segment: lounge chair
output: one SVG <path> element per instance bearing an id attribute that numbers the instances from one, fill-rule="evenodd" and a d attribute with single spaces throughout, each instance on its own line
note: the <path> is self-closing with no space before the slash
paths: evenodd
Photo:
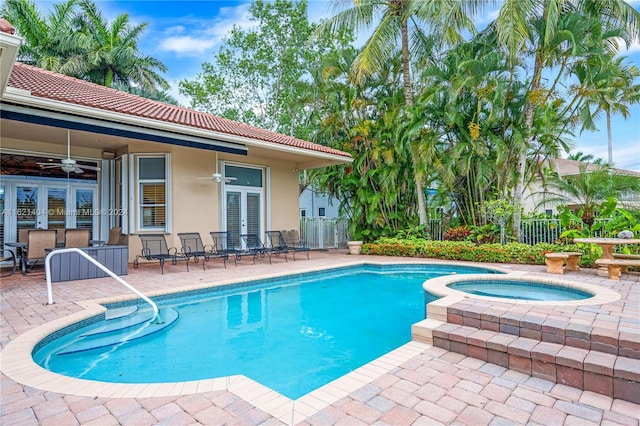
<path id="1" fill-rule="evenodd" d="M 268 254 L 270 265 L 271 263 L 271 252 L 266 249 L 262 242 L 257 234 L 241 234 L 240 237 L 243 242 L 243 250 L 242 254 L 247 254 L 252 256 L 253 264 L 255 264 L 255 261 L 258 256 L 263 257 Z"/>
<path id="2" fill-rule="evenodd" d="M 292 251 L 294 260 L 295 262 L 295 256 L 296 252 L 306 252 L 307 259 L 309 259 L 310 248 L 307 242 L 301 239 L 300 239 L 298 230 L 291 230 L 287 231 L 282 231 L 283 236 L 288 247 Z"/>
<path id="3" fill-rule="evenodd" d="M 230 235 L 225 231 L 214 231 L 210 233 L 212 239 L 214 248 L 217 253 L 222 254 L 227 256 L 227 258 L 232 257 L 236 266 L 237 266 L 237 260 L 241 257 L 242 253 L 239 243 L 235 245 Z"/>
<path id="4" fill-rule="evenodd" d="M 205 262 L 214 257 L 221 258 L 223 259 L 225 268 L 226 268 L 226 262 L 229 256 L 228 254 L 218 252 L 214 246 L 204 245 L 198 232 L 193 232 L 189 233 L 178 233 L 181 243 L 181 253 L 185 256 L 193 257 L 195 263 L 198 263 L 199 259 L 203 258 L 202 266 L 205 271 Z"/>
<path id="5" fill-rule="evenodd" d="M 23 264 L 24 268 L 23 271 L 30 270 L 40 262 L 44 263 L 47 254 L 46 250 L 56 248 L 56 230 L 54 229 L 49 230 L 37 229 L 33 229 L 28 232 L 27 240 L 28 246 L 24 248 L 22 254 L 24 257 Z"/>
<path id="6" fill-rule="evenodd" d="M 266 241 L 266 248 L 274 254 L 278 255 L 283 253 L 285 256 L 285 261 L 288 262 L 287 258 L 290 248 L 287 244 L 285 239 L 281 231 L 265 231 Z"/>
<path id="7" fill-rule="evenodd" d="M 142 245 L 141 255 L 137 255 L 133 263 L 134 269 L 138 268 L 140 258 L 148 260 L 157 260 L 160 264 L 162 275 L 165 261 L 170 260 L 173 265 L 176 265 L 179 260 L 185 260 L 186 262 L 187 271 L 189 271 L 189 264 L 190 256 L 179 253 L 176 247 L 169 248 L 166 241 L 164 234 L 146 234 L 144 235 L 139 235 Z"/>
<path id="8" fill-rule="evenodd" d="M 64 248 L 82 247 L 88 247 L 90 238 L 90 229 L 65 229 L 64 233 L 65 237 Z"/>

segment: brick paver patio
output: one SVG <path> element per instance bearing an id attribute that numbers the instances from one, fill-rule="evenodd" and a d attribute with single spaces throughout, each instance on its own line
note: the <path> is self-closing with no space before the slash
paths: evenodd
<path id="1" fill-rule="evenodd" d="M 166 397 L 122 398 L 87 397 L 45 391 L 15 382 L 4 374 L 0 376 L 1 425 L 141 425 L 162 424 L 171 425 L 206 424 L 262 425 L 281 424 L 336 425 L 436 425 L 440 424 L 483 425 L 535 424 L 546 425 L 639 425 L 640 405 L 536 377 L 476 358 L 421 343 L 418 354 L 383 372 L 369 383 L 356 389 L 320 410 L 306 410 L 309 416 L 276 417 L 257 407 L 257 400 L 245 399 L 227 390 Z M 55 305 L 46 305 L 46 288 L 43 273 L 34 273 L 25 278 L 19 275 L 1 278 L 1 348 L 25 332 L 48 322 L 84 310 L 77 302 L 126 294 L 124 289 L 109 279 L 79 281 L 54 284 Z M 144 265 L 138 270 L 131 269 L 126 280 L 143 292 L 239 278 L 254 278 L 278 272 L 295 272 L 358 261 L 409 262 L 431 262 L 427 259 L 416 259 L 348 256 L 344 251 L 312 252 L 311 259 L 285 263 L 275 258 L 273 266 L 263 262 L 252 266 L 250 260 L 224 269 L 219 262 L 210 262 L 206 271 L 193 264 L 190 272 L 185 272 L 184 265 L 166 266 L 162 276 L 157 265 Z M 626 274 L 618 283 L 598 276 L 592 269 L 563 275 L 562 279 L 584 282 L 613 289 L 622 295 L 621 300 L 608 306 L 586 306 L 568 309 L 560 307 L 531 307 L 525 312 L 515 309 L 520 315 L 539 316 L 571 328 L 570 336 L 579 335 L 579 325 L 611 330 L 634 344 L 640 332 L 640 274 Z M 509 269 L 522 271 L 531 276 L 548 276 L 542 266 L 509 265 Z M 601 336 L 601 343 L 606 344 L 606 336 Z"/>

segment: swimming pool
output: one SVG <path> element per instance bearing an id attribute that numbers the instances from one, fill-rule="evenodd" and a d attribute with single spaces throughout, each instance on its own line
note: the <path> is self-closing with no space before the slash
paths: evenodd
<path id="1" fill-rule="evenodd" d="M 492 273 L 487 269 L 446 265 L 416 265 L 367 265 L 292 276 L 157 298 L 165 320 L 174 319 L 171 325 L 151 334 L 143 335 L 149 328 L 136 332 L 143 322 L 126 327 L 124 335 L 132 335 L 132 339 L 121 343 L 123 335 L 105 327 L 105 322 L 93 318 L 78 326 L 67 328 L 44 340 L 34 348 L 33 357 L 37 363 L 52 371 L 73 377 L 117 383 L 150 383 L 183 381 L 242 374 L 273 389 L 290 398 L 295 399 L 410 341 L 411 324 L 425 318 L 425 298 L 421 283 L 430 278 L 452 274 Z M 106 344 L 112 334 L 116 336 L 115 344 Z"/>

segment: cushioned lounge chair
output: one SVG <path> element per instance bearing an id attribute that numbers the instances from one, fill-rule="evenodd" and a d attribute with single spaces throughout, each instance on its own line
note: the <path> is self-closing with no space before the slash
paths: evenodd
<path id="1" fill-rule="evenodd" d="M 46 250 L 56 248 L 56 230 L 52 229 L 50 230 L 34 229 L 28 231 L 27 241 L 28 245 L 27 247 L 23 249 L 24 263 L 25 270 L 30 270 L 39 263 L 43 264 L 47 254 Z"/>
<path id="2" fill-rule="evenodd" d="M 177 248 L 173 247 L 169 248 L 166 241 L 164 234 L 147 234 L 143 235 L 139 235 L 142 245 L 141 255 L 137 255 L 133 263 L 134 269 L 138 268 L 140 258 L 151 261 L 155 260 L 159 261 L 162 274 L 165 261 L 170 260 L 173 265 L 176 265 L 178 261 L 183 260 L 186 262 L 187 271 L 189 271 L 189 264 L 190 256 L 179 253 Z"/>
<path id="3" fill-rule="evenodd" d="M 66 229 L 64 233 L 65 237 L 64 248 L 82 247 L 88 247 L 90 238 L 90 229 Z"/>
<path id="4" fill-rule="evenodd" d="M 121 227 L 114 227 L 109 230 L 109 235 L 108 240 L 106 244 L 109 245 L 118 245 L 120 242 L 121 233 L 122 229 Z"/>
<path id="5" fill-rule="evenodd" d="M 226 267 L 226 262 L 229 256 L 227 253 L 219 253 L 214 246 L 208 245 L 204 245 L 199 233 L 195 232 L 190 233 L 178 233 L 181 243 L 181 253 L 186 256 L 192 257 L 195 263 L 198 263 L 201 257 L 203 261 L 202 266 L 205 271 L 205 262 L 212 258 L 223 258 L 225 269 Z"/>

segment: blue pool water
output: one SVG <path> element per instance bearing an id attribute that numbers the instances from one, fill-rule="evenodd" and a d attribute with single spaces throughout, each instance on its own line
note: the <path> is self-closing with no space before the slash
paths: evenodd
<path id="1" fill-rule="evenodd" d="M 482 296 L 495 297 L 515 300 L 546 301 L 557 301 L 580 300 L 592 297 L 593 295 L 589 293 L 568 287 L 555 286 L 537 282 L 520 281 L 510 280 L 473 280 L 475 281 L 461 282 L 450 285 L 449 288 L 460 291 Z"/>
<path id="2" fill-rule="evenodd" d="M 242 374 L 275 390 L 290 398 L 295 399 L 410 341 L 410 325 L 425 318 L 425 293 L 421 285 L 427 279 L 452 273 L 485 273 L 490 271 L 478 268 L 438 265 L 409 265 L 377 266 L 369 265 L 256 282 L 229 289 L 201 291 L 197 294 L 181 294 L 156 299 L 165 314 L 176 311 L 175 321 L 169 326 L 152 334 L 119 344 L 86 350 L 99 342 L 108 341 L 114 332 L 103 332 L 92 337 L 78 338 L 104 326 L 104 320 L 71 332 L 57 333 L 64 335 L 35 347 L 34 360 L 47 369 L 69 376 L 101 381 L 127 383 L 152 383 L 195 380 Z M 137 327 L 128 327 L 129 335 L 137 334 Z"/>

